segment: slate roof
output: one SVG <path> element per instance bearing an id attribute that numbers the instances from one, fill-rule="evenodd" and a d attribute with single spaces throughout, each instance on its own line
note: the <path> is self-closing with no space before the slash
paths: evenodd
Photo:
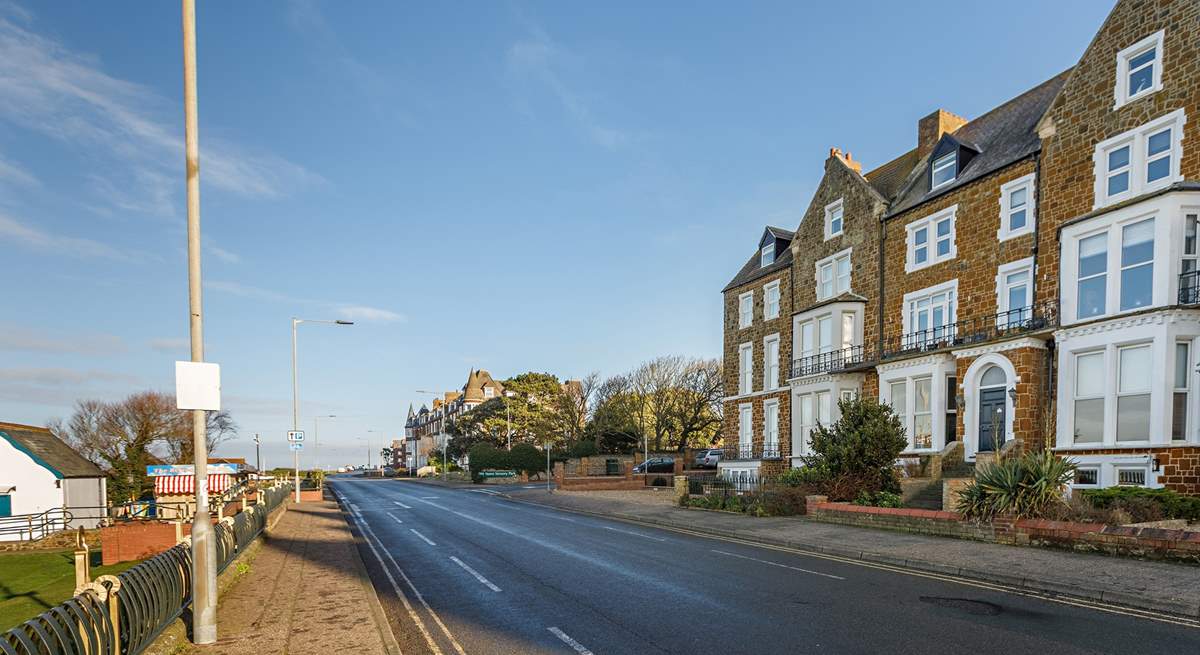
<path id="1" fill-rule="evenodd" d="M 51 468 L 59 478 L 87 478 L 104 477 L 104 473 L 93 463 L 85 459 L 68 445 L 56 437 L 47 428 L 0 422 L 0 437 L 8 440 L 18 449 L 30 455 L 37 461 Z"/>
<path id="2" fill-rule="evenodd" d="M 916 147 L 900 156 L 868 172 L 863 176 L 874 189 L 886 200 L 890 200 L 899 190 L 904 183 L 918 161 Z"/>
<path id="3" fill-rule="evenodd" d="M 928 173 L 929 156 L 924 157 L 911 169 L 892 199 L 887 217 L 892 217 L 971 182 L 1039 151 L 1041 143 L 1036 131 L 1036 126 L 1063 85 L 1072 69 L 1061 73 L 969 122 L 953 133 L 953 138 L 961 143 L 979 151 L 958 174 L 953 182 L 930 192 L 930 181 Z"/>
<path id="4" fill-rule="evenodd" d="M 790 247 L 785 246 L 778 255 L 773 263 L 765 267 L 761 267 L 760 250 L 756 249 L 754 253 L 729 283 L 722 289 L 723 293 L 732 289 L 789 267 L 792 261 L 792 256 Z M 789 243 L 794 238 L 795 232 L 776 227 L 769 226 L 765 229 L 778 238 Z"/>

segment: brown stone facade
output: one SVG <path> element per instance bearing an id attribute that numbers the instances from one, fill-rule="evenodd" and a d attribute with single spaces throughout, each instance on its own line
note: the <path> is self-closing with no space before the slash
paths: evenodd
<path id="1" fill-rule="evenodd" d="M 997 313 L 996 277 L 998 266 L 1030 257 L 1033 253 L 1033 236 L 1026 235 L 998 242 L 997 234 L 1000 228 L 1000 186 L 1035 172 L 1035 162 L 1030 159 L 1009 166 L 888 219 L 885 224 L 885 251 L 883 301 L 885 306 L 884 341 L 895 343 L 908 328 L 903 322 L 903 299 L 905 294 L 958 279 L 957 318 L 960 320 Z M 952 259 L 910 272 L 906 272 L 908 241 L 906 226 L 956 205 L 955 234 L 956 256 Z"/>
<path id="2" fill-rule="evenodd" d="M 791 313 L 792 282 L 790 269 L 783 269 L 726 291 L 724 295 L 724 363 L 723 371 L 725 394 L 727 398 L 739 395 L 738 379 L 739 347 L 745 343 L 753 343 L 753 391 L 762 391 L 764 382 L 763 343 L 765 337 L 778 333 L 780 338 L 780 384 L 785 385 L 792 352 Z M 764 320 L 764 286 L 777 281 L 780 286 L 780 309 L 778 318 Z M 739 328 L 739 297 L 746 292 L 753 292 L 753 319 L 751 325 L 745 328 Z"/>
<path id="3" fill-rule="evenodd" d="M 1041 223 L 1039 285 L 1046 297 L 1057 297 L 1059 244 L 1057 230 L 1065 222 L 1092 212 L 1094 204 L 1094 153 L 1097 144 L 1110 137 L 1128 131 L 1182 107 L 1190 118 L 1184 128 L 1181 168 L 1184 179 L 1200 179 L 1200 79 L 1200 3 L 1187 0 L 1123 0 L 1117 4 L 1075 68 L 1042 122 L 1042 170 L 1039 219 Z M 1117 52 L 1160 30 L 1164 30 L 1162 90 L 1115 109 L 1113 93 Z"/>
<path id="4" fill-rule="evenodd" d="M 1026 449 L 1041 449 L 1053 446 L 1053 403 L 1049 402 L 1050 382 L 1048 373 L 1053 355 L 1052 351 L 1044 347 L 1025 347 L 997 351 L 993 354 L 1006 358 L 1014 367 L 1018 381 L 1013 384 L 1016 394 L 1013 404 L 1013 425 L 1012 438 L 1020 440 Z M 956 362 L 959 391 L 961 395 L 971 365 L 983 355 L 958 356 Z M 957 414 L 958 425 L 957 434 L 960 440 L 968 433 L 967 412 L 960 408 Z"/>

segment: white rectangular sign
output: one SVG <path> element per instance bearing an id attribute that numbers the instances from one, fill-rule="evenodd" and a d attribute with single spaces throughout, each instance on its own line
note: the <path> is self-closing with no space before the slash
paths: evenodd
<path id="1" fill-rule="evenodd" d="M 290 448 L 297 451 L 302 450 L 304 445 L 303 442 L 292 442 L 288 444 Z"/>
<path id="2" fill-rule="evenodd" d="M 220 372 L 218 364 L 201 362 L 176 361 L 176 396 L 177 408 L 183 410 L 196 410 L 221 411 L 220 395 Z"/>
<path id="3" fill-rule="evenodd" d="M 287 440 L 290 442 L 302 442 L 304 439 L 304 431 L 287 431 Z"/>

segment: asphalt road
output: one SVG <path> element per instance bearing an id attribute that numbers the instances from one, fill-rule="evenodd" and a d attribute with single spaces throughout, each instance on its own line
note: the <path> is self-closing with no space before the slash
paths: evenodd
<path id="1" fill-rule="evenodd" d="M 869 566 L 590 517 L 514 502 L 486 493 L 390 480 L 369 481 L 340 478 L 331 481 L 364 544 L 359 547 L 404 653 L 462 654 L 773 653 L 1082 653 L 1200 653 L 1200 628 L 1132 616 Z"/>

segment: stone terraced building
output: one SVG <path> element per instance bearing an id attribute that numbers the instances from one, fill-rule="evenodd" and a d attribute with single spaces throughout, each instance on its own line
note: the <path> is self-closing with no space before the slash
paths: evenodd
<path id="1" fill-rule="evenodd" d="M 766 227 L 750 258 L 724 290 L 725 416 L 723 474 L 737 477 L 772 475 L 800 462 L 813 426 L 838 420 L 837 400 L 864 394 L 890 404 L 901 417 L 910 443 L 903 456 L 973 463 L 1013 448 L 1050 448 L 1079 462 L 1076 488 L 1136 485 L 1200 493 L 1200 243 L 1200 144 L 1200 3 L 1193 0 L 1120 0 L 1075 66 L 971 120 L 940 109 L 918 121 L 915 148 L 866 173 L 850 155 L 833 148 L 814 196 L 795 230 Z"/>

